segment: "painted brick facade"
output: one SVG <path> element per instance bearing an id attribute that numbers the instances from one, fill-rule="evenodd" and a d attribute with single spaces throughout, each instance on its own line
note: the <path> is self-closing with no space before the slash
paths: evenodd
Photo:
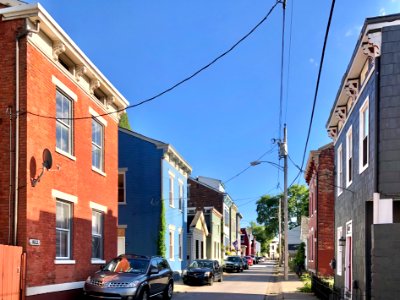
<path id="1" fill-rule="evenodd" d="M 319 276 L 333 276 L 333 271 L 329 264 L 334 257 L 334 188 L 334 149 L 332 144 L 329 144 L 316 151 L 311 151 L 307 165 L 307 169 L 304 177 L 309 185 L 309 224 L 307 261 L 308 269 Z"/>
<path id="2" fill-rule="evenodd" d="M 117 202 L 118 150 L 118 118 L 106 115 L 102 118 L 106 123 L 103 127 L 104 168 L 102 172 L 92 171 L 92 120 L 89 107 L 98 114 L 103 114 L 107 109 L 101 104 L 80 85 L 75 77 L 58 62 L 44 53 L 39 41 L 43 36 L 42 29 L 39 34 L 22 37 L 19 42 L 20 97 L 19 164 L 17 245 L 22 246 L 27 255 L 26 292 L 28 299 L 75 299 L 70 290 L 77 289 L 83 286 L 83 281 L 102 264 L 116 255 L 117 249 L 117 226 L 118 206 Z M 13 241 L 8 235 L 13 228 L 9 226 L 8 205 L 14 206 L 14 190 L 10 202 L 8 197 L 11 174 L 14 189 L 14 173 L 9 164 L 10 158 L 14 165 L 15 131 L 16 33 L 25 27 L 25 19 L 16 19 L 8 21 L 0 21 L 0 109 L 3 113 L 0 117 L 0 163 L 5 166 L 0 178 L 0 208 L 2 212 L 0 220 L 0 243 L 9 244 Z M 76 95 L 76 101 L 71 99 L 73 117 L 88 117 L 88 119 L 72 121 L 72 156 L 67 156 L 56 150 L 56 89 L 68 96 L 72 94 Z M 76 198 L 73 202 L 68 202 L 72 205 L 71 232 L 70 260 L 56 260 L 56 199 L 69 201 Z M 103 211 L 103 259 L 96 262 L 92 261 L 92 213 L 94 209 Z M 31 184 L 31 178 L 37 178 L 42 168 L 42 153 L 45 148 L 49 149 L 53 158 L 53 168 L 45 172 L 39 183 L 34 188 Z M 5 112 L 7 107 L 11 107 L 13 114 L 12 127 Z M 40 245 L 34 246 L 29 243 L 29 239 L 40 240 Z M 42 8 L 35 7 L 38 14 Z M 65 288 L 58 284 L 68 284 Z M 49 293 L 50 289 L 58 293 Z M 64 197 L 61 193 L 69 195 Z"/>

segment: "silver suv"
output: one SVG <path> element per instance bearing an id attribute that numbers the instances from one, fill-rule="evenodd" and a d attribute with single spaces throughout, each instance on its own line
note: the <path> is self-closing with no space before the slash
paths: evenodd
<path id="1" fill-rule="evenodd" d="M 163 299 L 171 299 L 173 292 L 173 273 L 167 261 L 161 257 L 150 257 L 146 256 L 125 254 L 119 256 L 111 261 L 100 270 L 87 278 L 83 290 L 84 294 L 87 298 L 108 299 L 121 299 L 128 300 L 141 299 L 145 300 L 157 295 L 163 295 Z"/>

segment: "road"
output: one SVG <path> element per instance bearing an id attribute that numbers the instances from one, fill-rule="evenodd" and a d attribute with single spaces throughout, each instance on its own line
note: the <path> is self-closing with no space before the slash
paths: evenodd
<path id="1" fill-rule="evenodd" d="M 182 299 L 189 300 L 209 300 L 264 300 L 267 290 L 269 284 L 274 281 L 273 270 L 273 263 L 267 262 L 252 266 L 247 270 L 242 273 L 224 273 L 224 279 L 222 283 L 216 282 L 211 286 L 189 286 L 177 283 L 175 286 L 175 293 L 173 297 L 174 300 L 178 300 Z"/>

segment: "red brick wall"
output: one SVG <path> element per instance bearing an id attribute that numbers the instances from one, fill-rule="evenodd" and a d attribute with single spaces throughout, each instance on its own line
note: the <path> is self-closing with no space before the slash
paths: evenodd
<path id="1" fill-rule="evenodd" d="M 318 177 L 318 198 L 317 202 L 318 224 L 318 233 L 317 237 L 318 245 L 318 273 L 323 276 L 333 276 L 333 271 L 328 264 L 334 256 L 334 246 L 335 236 L 334 232 L 335 228 L 334 223 L 334 149 L 332 145 L 331 147 L 322 150 L 319 156 Z"/>
<path id="2" fill-rule="evenodd" d="M 220 213 L 224 215 L 223 205 L 224 201 L 223 198 L 223 194 L 220 193 L 211 188 L 209 188 L 200 183 L 195 180 L 189 178 L 188 182 L 190 185 L 190 196 L 188 200 L 188 207 L 196 207 L 199 209 L 212 206 Z"/>
<path id="3" fill-rule="evenodd" d="M 11 140 L 12 153 L 10 154 L 10 126 L 9 115 L 6 113 L 7 107 L 11 107 L 15 117 L 15 35 L 17 31 L 23 24 L 23 20 L 13 20 L 15 21 L 0 22 L 0 111 L 0 164 L 2 168 L 0 174 L 0 209 L 1 213 L 0 218 L 0 243 L 5 244 L 12 242 L 12 236 L 8 236 L 10 231 L 12 235 L 12 220 L 11 221 L 11 229 L 9 226 L 9 215 L 13 215 L 14 186 L 12 186 L 11 203 L 9 201 L 10 182 L 10 155 L 13 162 L 14 160 L 14 131 L 12 134 L 12 142 Z M 13 120 L 11 128 L 15 129 L 15 123 Z M 8 210 L 11 204 L 11 211 Z M 14 177 L 14 171 L 11 176 Z M 13 169 L 13 163 L 11 165 Z"/>
<path id="4" fill-rule="evenodd" d="M 19 209 L 18 242 L 27 253 L 27 287 L 85 280 L 88 275 L 98 269 L 98 265 L 91 265 L 91 214 L 90 201 L 106 206 L 108 210 L 105 216 L 104 227 L 104 257 L 107 261 L 117 254 L 117 176 L 118 172 L 117 123 L 108 116 L 104 116 L 108 123 L 104 129 L 105 177 L 92 170 L 91 147 L 91 119 L 74 121 L 73 138 L 75 161 L 55 152 L 56 138 L 56 120 L 22 114 L 20 125 L 20 202 Z M 78 101 L 74 103 L 74 116 L 89 116 L 89 106 L 99 113 L 103 112 L 84 91 L 74 83 L 48 59 L 33 46 L 28 44 L 24 38 L 21 42 L 21 81 L 21 110 L 49 116 L 55 117 L 56 87 L 52 82 L 53 74 L 78 96 Z M 14 105 L 15 93 L 15 30 L 24 23 L 20 20 L 15 21 L 0 22 L 0 76 L 2 83 L 0 87 L 0 162 L 2 169 L 0 176 L 0 208 L 2 212 L 0 220 L 0 243 L 7 243 L 8 227 L 9 143 L 9 122 L 5 112 L 7 105 Z M 78 197 L 78 203 L 74 204 L 72 242 L 72 258 L 77 262 L 72 265 L 55 265 L 55 219 L 56 203 L 52 196 L 52 188 Z M 48 148 L 53 156 L 53 167 L 50 172 L 46 172 L 36 187 L 31 187 L 30 178 L 39 175 L 42 162 L 42 153 L 44 148 Z M 28 242 L 31 237 L 41 241 L 41 246 L 30 246 Z"/>

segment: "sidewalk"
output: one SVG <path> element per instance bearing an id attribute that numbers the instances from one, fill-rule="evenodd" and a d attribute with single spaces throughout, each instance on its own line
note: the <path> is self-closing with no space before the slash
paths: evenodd
<path id="1" fill-rule="evenodd" d="M 267 289 L 266 296 L 266 300 L 279 300 L 284 299 L 295 300 L 317 300 L 318 298 L 312 294 L 299 292 L 298 289 L 304 285 L 302 281 L 298 277 L 295 273 L 289 272 L 289 280 L 287 281 L 284 280 L 284 276 L 283 267 L 279 267 L 277 263 L 274 267 L 275 274 L 275 278 L 274 282 L 270 283 Z"/>

